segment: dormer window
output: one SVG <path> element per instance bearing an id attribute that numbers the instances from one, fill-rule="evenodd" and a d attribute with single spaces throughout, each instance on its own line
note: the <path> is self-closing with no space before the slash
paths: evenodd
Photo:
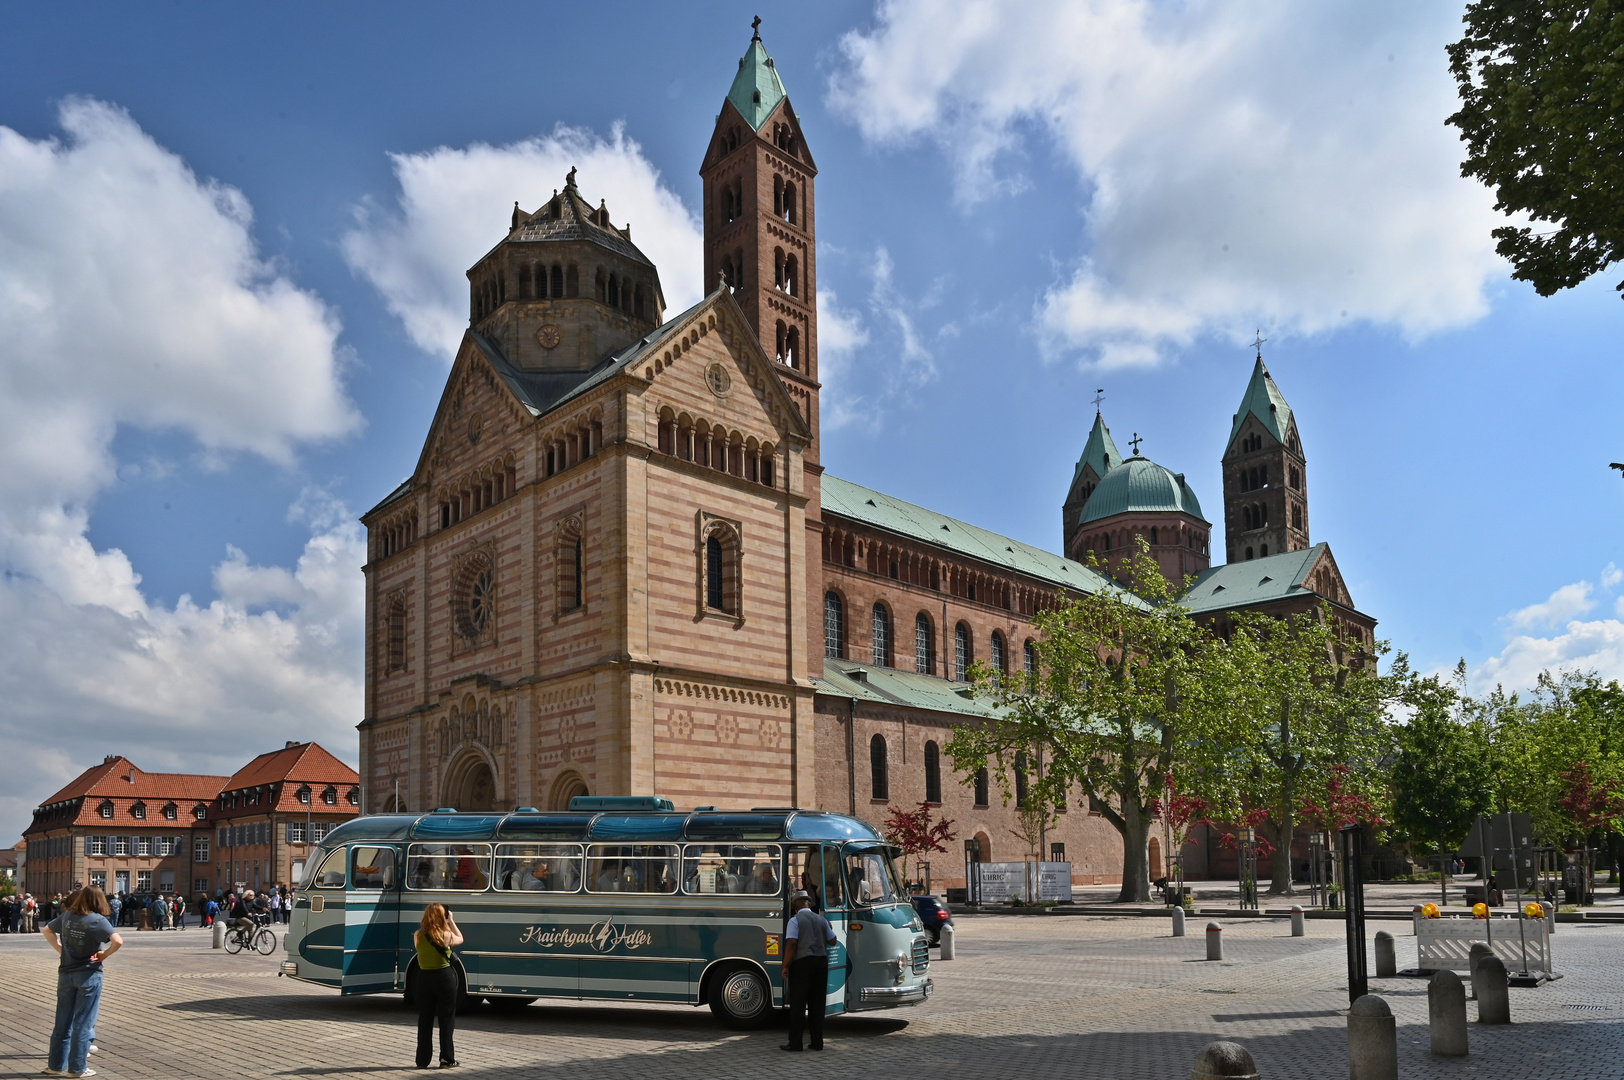
<path id="1" fill-rule="evenodd" d="M 167 820 L 178 820 L 178 808 L 175 803 L 171 802 L 165 805 L 163 809 L 163 817 Z"/>
<path id="2" fill-rule="evenodd" d="M 347 801 L 352 806 L 359 806 L 359 792 L 357 788 L 351 788 L 347 793 Z"/>
<path id="3" fill-rule="evenodd" d="M 206 820 L 208 813 L 208 808 L 206 804 L 200 803 L 194 807 L 193 814 L 194 819 L 198 821 Z"/>
<path id="4" fill-rule="evenodd" d="M 301 786 L 297 793 L 298 803 L 306 805 L 310 805 L 312 798 L 312 793 L 310 788 L 307 784 L 306 786 Z"/>
<path id="5" fill-rule="evenodd" d="M 328 786 L 324 791 L 322 796 L 324 804 L 330 806 L 337 806 L 338 798 L 336 788 L 332 786 Z"/>
<path id="6" fill-rule="evenodd" d="M 99 806 L 99 814 L 102 819 L 111 819 L 114 815 L 114 803 L 110 800 L 104 800 Z"/>
<path id="7" fill-rule="evenodd" d="M 131 807 L 131 813 L 132 817 L 138 820 L 145 820 L 146 816 L 146 808 L 143 802 L 136 802 Z"/>

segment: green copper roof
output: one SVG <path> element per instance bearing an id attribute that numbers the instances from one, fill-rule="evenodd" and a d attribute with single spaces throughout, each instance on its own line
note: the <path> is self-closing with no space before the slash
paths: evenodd
<path id="1" fill-rule="evenodd" d="M 1198 500 L 1182 474 L 1175 474 L 1144 457 L 1133 457 L 1114 468 L 1102 478 L 1083 509 L 1082 523 L 1092 522 L 1127 512 L 1182 512 L 1205 522 Z"/>
<path id="2" fill-rule="evenodd" d="M 769 114 L 787 95 L 772 58 L 767 53 L 759 37 L 753 39 L 747 52 L 741 60 L 739 70 L 726 97 L 755 130 L 759 130 Z"/>
<path id="3" fill-rule="evenodd" d="M 996 711 L 990 700 L 976 698 L 968 692 L 969 684 L 900 669 L 859 663 L 854 661 L 825 658 L 822 678 L 814 676 L 813 681 L 818 693 L 887 705 L 902 705 L 915 708 L 982 718 L 993 716 Z"/>
<path id="4" fill-rule="evenodd" d="M 1269 432 L 1283 444 L 1291 423 L 1291 410 L 1259 356 L 1239 409 L 1235 415 L 1226 448 L 1232 445 L 1246 416 L 1250 414 L 1255 415 Z"/>
<path id="5" fill-rule="evenodd" d="M 1103 477 L 1110 468 L 1121 463 L 1123 459 L 1108 429 L 1104 424 L 1101 416 L 1097 411 L 1095 420 L 1084 449 L 1076 464 L 1074 471 L 1073 485 L 1081 474 L 1085 465 L 1092 466 L 1096 476 Z"/>
<path id="6" fill-rule="evenodd" d="M 1228 609 L 1279 601 L 1312 592 L 1304 584 L 1308 574 L 1327 546 L 1322 542 L 1309 548 L 1213 567 L 1200 573 L 1180 602 L 1193 612 Z"/>
<path id="7" fill-rule="evenodd" d="M 1091 593 L 1118 586 L 1078 562 L 860 486 L 826 473 L 821 479 L 821 500 L 824 513 L 837 515 L 993 565 L 1079 593 Z"/>

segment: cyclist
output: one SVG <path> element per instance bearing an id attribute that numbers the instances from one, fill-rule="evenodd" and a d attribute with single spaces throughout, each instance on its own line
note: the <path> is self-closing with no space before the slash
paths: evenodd
<path id="1" fill-rule="evenodd" d="M 252 941 L 251 937 L 257 926 L 253 904 L 255 895 L 251 888 L 239 895 L 232 907 L 230 914 L 233 921 L 232 924 L 236 931 L 243 936 L 245 942 Z"/>

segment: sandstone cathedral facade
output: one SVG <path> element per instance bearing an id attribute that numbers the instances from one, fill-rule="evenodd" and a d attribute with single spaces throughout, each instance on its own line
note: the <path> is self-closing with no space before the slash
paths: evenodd
<path id="1" fill-rule="evenodd" d="M 1259 358 L 1223 455 L 1226 565 L 1210 566 L 1210 526 L 1185 478 L 1135 454 L 1123 460 L 1098 414 L 1063 507 L 1063 555 L 1054 554 L 823 473 L 820 458 L 815 184 L 818 170 L 774 62 L 757 35 L 741 60 L 702 161 L 705 298 L 684 312 L 667 314 L 659 273 L 601 199 L 595 207 L 571 174 L 536 211 L 514 210 L 509 231 L 470 271 L 470 320 L 413 475 L 368 513 L 366 715 L 359 727 L 366 810 L 565 808 L 576 794 L 664 794 L 681 807 L 797 806 L 853 813 L 879 823 L 892 808 L 931 802 L 992 860 L 1023 857 L 997 778 L 959 775 L 942 751 L 955 726 L 987 715 L 964 681 L 975 659 L 1009 671 L 1034 662 L 1033 616 L 1066 592 L 1092 591 L 1106 580 L 1083 564 L 1092 551 L 1107 565 L 1142 535 L 1170 575 L 1196 574 L 1186 601 L 1199 610 L 1301 610 L 1327 600 L 1349 632 L 1370 638 L 1375 622 L 1354 608 L 1327 546 L 1309 544 L 1305 461 L 1295 419 Z M 1046 838 L 1082 884 L 1120 880 L 1120 841 L 1102 816 L 1071 806 Z M 963 884 L 961 857 L 949 853 L 934 865 L 936 884 Z M 1019 796 L 1025 762 L 1009 781 Z"/>

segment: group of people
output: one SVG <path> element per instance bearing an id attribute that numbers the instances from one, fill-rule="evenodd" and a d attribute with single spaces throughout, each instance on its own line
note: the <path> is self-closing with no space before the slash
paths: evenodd
<path id="1" fill-rule="evenodd" d="M 51 897 L 35 897 L 30 893 L 19 893 L 0 897 L 0 933 L 36 933 L 39 927 L 52 919 L 63 900 L 61 894 Z"/>

